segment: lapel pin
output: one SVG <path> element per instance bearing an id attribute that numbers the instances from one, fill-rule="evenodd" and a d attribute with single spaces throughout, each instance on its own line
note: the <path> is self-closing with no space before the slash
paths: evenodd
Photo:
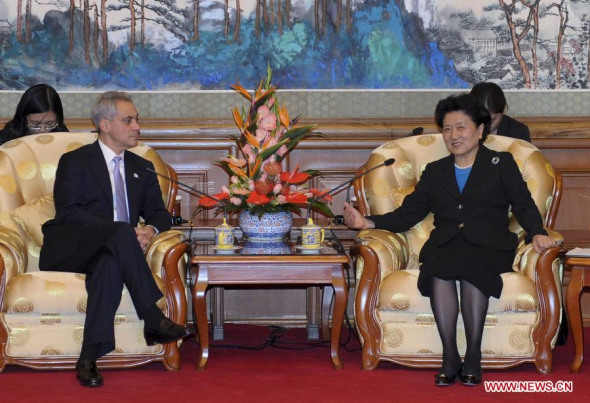
<path id="1" fill-rule="evenodd" d="M 135 173 L 133 174 L 134 178 L 137 178 L 138 180 L 139 177 L 137 173 Z"/>
<path id="2" fill-rule="evenodd" d="M 491 161 L 494 165 L 498 164 L 499 160 L 499 157 L 493 157 Z"/>

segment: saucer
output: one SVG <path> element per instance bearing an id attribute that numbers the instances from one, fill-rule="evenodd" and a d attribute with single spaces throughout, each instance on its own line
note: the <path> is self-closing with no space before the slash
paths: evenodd
<path id="1" fill-rule="evenodd" d="M 320 244 L 316 245 L 296 245 L 297 250 L 298 249 L 305 250 L 318 250 L 322 248 L 322 245 Z"/>
<path id="2" fill-rule="evenodd" d="M 215 246 L 213 249 L 219 254 L 232 254 L 236 252 L 237 250 L 241 249 L 241 246 L 233 245 L 235 246 L 227 247 L 221 247 Z"/>
<path id="3" fill-rule="evenodd" d="M 310 247 L 306 245 L 296 245 L 295 248 L 299 250 L 301 254 L 319 254 L 322 248 L 322 246 L 320 245 L 316 247 Z"/>

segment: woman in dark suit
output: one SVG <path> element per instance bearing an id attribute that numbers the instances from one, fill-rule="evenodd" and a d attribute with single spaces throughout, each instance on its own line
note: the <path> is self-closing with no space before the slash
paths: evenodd
<path id="1" fill-rule="evenodd" d="M 507 108 L 507 104 L 505 96 L 502 90 L 497 84 L 490 82 L 480 82 L 473 87 L 470 93 L 474 97 L 487 108 L 491 116 L 490 133 L 519 139 L 531 142 L 529 127 L 505 114 Z"/>
<path id="2" fill-rule="evenodd" d="M 543 228 L 542 219 L 511 153 L 493 151 L 482 145 L 489 133 L 490 115 L 486 108 L 467 93 L 440 100 L 436 108 L 435 117 L 450 155 L 427 165 L 413 193 L 407 196 L 399 209 L 383 215 L 364 217 L 347 203 L 344 208 L 345 224 L 354 229 L 378 228 L 403 233 L 419 222 L 431 211 L 434 215 L 434 228 L 420 253 L 421 266 L 418 287 L 422 295 L 430 297 L 431 305 L 443 347 L 443 361 L 441 371 L 435 377 L 435 385 L 451 385 L 459 377 L 464 385 L 475 385 L 481 383 L 481 343 L 485 318 L 490 297 L 499 298 L 502 290 L 501 273 L 511 271 L 518 237 L 509 230 L 509 212 L 510 208 L 527 233 L 527 242 L 532 242 L 537 253 L 555 244 Z M 467 348 L 463 364 L 456 343 L 456 330 L 459 308 L 456 282 L 459 282 L 461 309 L 466 332 Z"/>
<path id="3" fill-rule="evenodd" d="M 23 94 L 17 106 L 13 119 L 6 123 L 5 127 L 0 132 L 0 145 L 8 141 L 31 134 L 50 132 L 64 132 L 69 131 L 64 122 L 64 114 L 61 100 L 56 90 L 47 84 L 39 84 L 31 87 Z"/>

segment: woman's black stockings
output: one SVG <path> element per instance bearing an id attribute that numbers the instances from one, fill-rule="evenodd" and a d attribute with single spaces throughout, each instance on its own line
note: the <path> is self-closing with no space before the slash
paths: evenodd
<path id="1" fill-rule="evenodd" d="M 457 347 L 456 330 L 459 308 L 456 280 L 444 280 L 433 276 L 430 301 L 432 309 L 443 348 L 443 360 L 441 372 L 449 376 L 455 375 L 461 364 L 461 359 Z M 477 288 L 465 280 L 460 280 L 461 309 L 465 330 L 467 346 L 464 363 L 463 374 L 481 375 L 481 344 L 485 319 L 488 307 L 489 299 Z"/>
<path id="2" fill-rule="evenodd" d="M 443 360 L 441 373 L 452 377 L 457 373 L 461 364 L 461 358 L 458 351 L 456 337 L 456 330 L 459 307 L 455 280 L 444 280 L 433 276 L 430 301 L 435 320 L 442 344 L 443 350 Z"/>
<path id="3" fill-rule="evenodd" d="M 463 373 L 471 375 L 481 375 L 481 346 L 485 320 L 488 308 L 489 300 L 480 290 L 470 283 L 464 280 L 460 280 L 461 304 L 461 309 L 465 330 L 467 346 L 463 367 Z"/>

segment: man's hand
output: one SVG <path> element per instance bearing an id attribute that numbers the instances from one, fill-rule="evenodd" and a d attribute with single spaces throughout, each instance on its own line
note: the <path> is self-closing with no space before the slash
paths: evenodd
<path id="1" fill-rule="evenodd" d="M 366 219 L 353 207 L 349 204 L 345 202 L 343 210 L 344 223 L 350 228 L 355 229 L 359 229 L 374 228 L 374 223 L 371 221 Z"/>
<path id="2" fill-rule="evenodd" d="M 147 225 L 143 227 L 136 227 L 135 230 L 137 238 L 143 251 L 145 252 L 151 240 L 154 236 L 156 232 L 155 233 L 155 229 L 151 226 Z"/>
<path id="3" fill-rule="evenodd" d="M 544 235 L 537 235 L 533 237 L 533 247 L 536 252 L 539 253 L 543 252 L 546 249 L 552 247 L 556 245 L 556 243 L 553 239 L 548 236 Z"/>

